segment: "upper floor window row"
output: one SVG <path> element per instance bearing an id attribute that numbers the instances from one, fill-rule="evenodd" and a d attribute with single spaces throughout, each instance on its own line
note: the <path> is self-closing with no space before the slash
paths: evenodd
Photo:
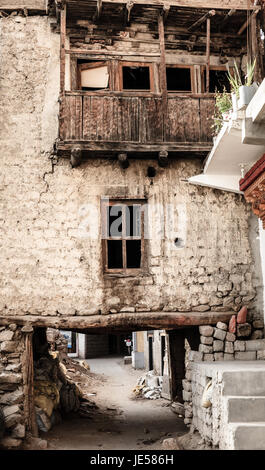
<path id="1" fill-rule="evenodd" d="M 72 82 L 72 89 L 77 89 L 87 91 L 107 90 L 116 91 L 130 91 L 159 92 L 159 67 L 156 63 L 130 62 L 120 61 L 117 68 L 111 61 L 95 61 L 77 60 L 76 67 L 77 73 L 76 88 L 74 82 Z M 202 93 L 205 92 L 206 74 L 205 66 L 196 67 L 196 71 L 194 65 L 167 64 L 166 71 L 167 88 L 168 92 Z M 210 93 L 223 90 L 230 91 L 230 86 L 225 66 L 210 66 Z"/>

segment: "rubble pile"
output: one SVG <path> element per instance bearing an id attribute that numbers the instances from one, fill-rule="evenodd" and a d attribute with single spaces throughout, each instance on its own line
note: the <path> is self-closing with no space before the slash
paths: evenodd
<path id="1" fill-rule="evenodd" d="M 157 399 L 161 397 L 162 385 L 163 381 L 163 377 L 155 375 L 155 372 L 152 370 L 147 373 L 139 378 L 136 387 L 133 389 L 133 393 L 138 397 L 143 397 L 149 399 Z"/>

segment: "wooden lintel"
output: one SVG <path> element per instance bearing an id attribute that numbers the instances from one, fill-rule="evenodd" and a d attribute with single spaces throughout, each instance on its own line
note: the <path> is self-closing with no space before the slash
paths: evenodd
<path id="1" fill-rule="evenodd" d="M 235 312 L 231 311 L 221 312 L 210 311 L 202 312 L 191 311 L 187 312 L 159 312 L 147 312 L 123 313 L 101 315 L 61 317 L 43 316 L 28 315 L 22 316 L 2 316 L 0 319 L 0 325 L 6 325 L 13 323 L 20 325 L 30 324 L 34 327 L 48 327 L 71 330 L 74 329 L 82 330 L 89 329 L 94 331 L 108 329 L 130 330 L 133 331 L 141 329 L 158 329 L 177 328 L 198 325 L 202 325 L 215 324 L 220 321 L 227 323 Z"/>
<path id="2" fill-rule="evenodd" d="M 215 10 L 211 10 L 208 12 L 195 22 L 188 28 L 188 31 L 190 31 L 201 25 L 203 23 L 208 19 L 216 14 L 216 12 Z"/>
<path id="3" fill-rule="evenodd" d="M 64 93 L 65 87 L 65 55 L 66 35 L 66 5 L 64 5 L 60 12 L 60 94 Z"/>
<path id="4" fill-rule="evenodd" d="M 79 141 L 75 141 L 71 142 L 67 141 L 59 141 L 56 145 L 57 151 L 69 151 L 76 146 L 80 147 L 82 151 L 92 152 L 96 151 L 103 152 L 111 152 L 115 153 L 120 152 L 131 152 L 135 153 L 152 152 L 159 152 L 162 148 L 169 152 L 207 152 L 211 150 L 212 146 L 212 142 L 194 142 L 190 143 L 172 142 L 163 142 L 152 144 L 144 144 L 137 142 L 113 142 Z"/>

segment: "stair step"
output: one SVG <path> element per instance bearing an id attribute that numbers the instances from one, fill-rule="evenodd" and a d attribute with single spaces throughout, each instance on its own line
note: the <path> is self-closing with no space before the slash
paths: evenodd
<path id="1" fill-rule="evenodd" d="M 238 397 L 232 396 L 227 398 L 228 423 L 237 423 L 242 422 L 246 423 L 251 422 L 265 422 L 265 396 Z"/>
<path id="2" fill-rule="evenodd" d="M 240 422 L 242 423 L 229 424 L 230 431 L 232 431 L 234 442 L 234 450 L 265 450 L 265 422 L 254 422 L 244 423 Z"/>
<path id="3" fill-rule="evenodd" d="M 231 371 L 224 371 L 223 374 L 223 395 L 228 396 L 248 396 L 252 397 L 265 396 L 265 370 L 246 370 L 242 371 L 238 370 Z"/>

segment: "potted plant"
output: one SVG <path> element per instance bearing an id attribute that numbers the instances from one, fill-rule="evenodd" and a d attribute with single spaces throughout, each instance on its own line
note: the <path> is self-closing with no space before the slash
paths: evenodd
<path id="1" fill-rule="evenodd" d="M 256 83 L 253 83 L 254 71 L 255 71 L 256 59 L 254 59 L 253 63 L 248 62 L 247 67 L 247 73 L 243 84 L 236 62 L 234 60 L 234 68 L 235 72 L 233 76 L 228 69 L 228 78 L 230 83 L 231 89 L 232 98 L 233 106 L 233 110 L 236 111 L 241 109 L 247 106 L 253 97 L 258 87 Z"/>
<path id="2" fill-rule="evenodd" d="M 217 91 L 215 93 L 215 112 L 213 118 L 214 122 L 212 126 L 214 130 L 214 133 L 216 136 L 221 129 L 225 121 L 229 121 L 232 111 L 232 103 L 231 94 L 226 91 L 225 86 L 222 93 Z"/>

